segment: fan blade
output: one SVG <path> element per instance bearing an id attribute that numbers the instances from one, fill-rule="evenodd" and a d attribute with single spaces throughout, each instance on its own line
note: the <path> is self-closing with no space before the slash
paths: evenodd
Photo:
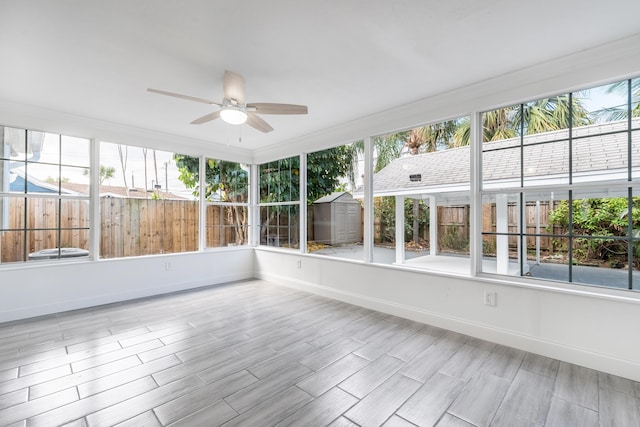
<path id="1" fill-rule="evenodd" d="M 246 124 L 264 133 L 268 133 L 274 129 L 265 121 L 254 113 L 249 112 Z"/>
<path id="2" fill-rule="evenodd" d="M 221 106 L 221 104 L 213 101 L 202 98 L 195 97 L 187 95 L 180 94 L 166 91 L 150 88 L 146 91 L 159 94 L 178 98 L 198 102 L 213 105 L 217 105 Z"/>
<path id="3" fill-rule="evenodd" d="M 201 124 L 206 122 L 211 121 L 220 117 L 220 111 L 215 111 L 217 112 L 210 113 L 192 121 L 191 124 Z"/>
<path id="4" fill-rule="evenodd" d="M 238 102 L 238 104 L 245 104 L 244 87 L 244 78 L 240 75 L 227 70 L 225 70 L 223 80 L 223 92 L 226 99 L 232 100 L 232 99 Z"/>
<path id="5" fill-rule="evenodd" d="M 307 114 L 308 110 L 307 106 L 303 105 L 288 104 L 272 103 L 252 103 L 247 105 L 247 108 L 254 108 L 257 110 L 254 112 L 261 114 Z"/>

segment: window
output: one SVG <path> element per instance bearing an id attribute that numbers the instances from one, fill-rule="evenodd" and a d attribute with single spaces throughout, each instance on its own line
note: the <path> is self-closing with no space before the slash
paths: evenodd
<path id="1" fill-rule="evenodd" d="M 206 179 L 207 183 L 206 196 L 206 247 L 217 247 L 243 245 L 248 245 L 249 197 L 249 165 L 213 159 L 206 159 Z"/>
<path id="2" fill-rule="evenodd" d="M 483 271 L 501 274 L 526 275 L 539 278 L 627 289 L 640 289 L 640 200 L 638 174 L 640 163 L 640 116 L 639 111 L 640 81 L 635 79 L 577 92 L 555 96 L 483 113 L 484 137 L 482 153 L 483 223 Z"/>
<path id="3" fill-rule="evenodd" d="M 260 230 L 260 245 L 288 248 L 299 248 L 300 240 L 299 232 L 300 226 L 300 156 L 291 157 L 259 165 Z"/>
<path id="4" fill-rule="evenodd" d="M 461 117 L 452 120 L 431 124 L 401 132 L 379 136 L 374 139 L 375 162 L 374 189 L 374 240 L 376 247 L 374 254 L 374 262 L 406 264 L 414 267 L 465 273 L 469 273 L 469 168 L 470 162 L 468 117 Z"/>
<path id="5" fill-rule="evenodd" d="M 197 178 L 197 158 L 195 171 L 184 165 L 179 170 L 174 159 L 185 157 L 173 153 L 126 145 L 102 142 L 100 150 L 100 198 L 101 228 L 100 257 L 111 258 L 194 251 L 198 250 L 198 229 L 199 207 L 193 192 Z"/>
<path id="6" fill-rule="evenodd" d="M 365 144 L 360 142 L 343 145 L 312 153 L 307 155 L 307 172 L 308 232 L 307 252 L 316 254 L 362 260 L 364 255 L 363 246 L 363 210 L 361 201 L 353 198 L 354 190 L 362 186 L 362 180 L 357 171 L 362 171 L 361 161 Z"/>
<path id="7" fill-rule="evenodd" d="M 0 213 L 0 263 L 83 257 L 89 256 L 89 187 L 90 141 L 86 139 L 22 129 L 0 127 Z"/>

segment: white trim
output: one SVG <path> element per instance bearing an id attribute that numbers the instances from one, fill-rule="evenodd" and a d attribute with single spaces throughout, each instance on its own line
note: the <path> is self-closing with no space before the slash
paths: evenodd
<path id="1" fill-rule="evenodd" d="M 199 223 L 198 230 L 199 234 L 198 245 L 198 250 L 201 252 L 205 250 L 207 246 L 206 241 L 206 223 L 207 219 L 206 214 L 206 189 L 207 185 L 206 180 L 206 169 L 207 163 L 204 156 L 199 156 L 199 195 L 198 199 L 199 217 Z"/>
<path id="2" fill-rule="evenodd" d="M 482 124 L 482 113 L 475 112 L 470 115 L 471 145 L 470 150 L 470 186 L 469 190 L 470 204 L 470 275 L 475 278 L 482 270 L 483 241 L 482 236 L 483 223 L 482 214 L 482 163 L 480 159 L 482 151 L 482 137 L 483 133 Z"/>
<path id="3" fill-rule="evenodd" d="M 405 239 L 404 232 L 405 228 L 404 207 L 404 202 L 405 198 L 402 196 L 395 196 L 395 262 L 398 264 L 402 264 L 405 259 Z"/>
<path id="4" fill-rule="evenodd" d="M 250 202 L 249 213 L 249 242 L 250 246 L 255 247 L 259 245 L 260 225 L 259 194 L 259 168 L 257 164 L 250 164 L 250 174 L 249 178 L 250 182 L 249 195 Z"/>
<path id="5" fill-rule="evenodd" d="M 100 172 L 100 142 L 94 138 L 90 140 L 90 174 L 89 197 L 90 232 L 90 258 L 93 260 L 100 260 L 101 234 L 100 191 Z"/>
<path id="6" fill-rule="evenodd" d="M 299 192 L 300 198 L 299 221 L 299 251 L 305 254 L 307 247 L 307 201 L 307 153 L 301 153 L 299 163 L 300 164 L 299 171 Z"/>
<path id="7" fill-rule="evenodd" d="M 277 202 L 260 202 L 259 205 L 260 207 L 275 206 L 296 205 L 301 205 L 300 200 L 291 200 L 293 201 Z"/>
<path id="8" fill-rule="evenodd" d="M 373 256 L 374 232 L 374 228 L 373 187 L 373 140 L 371 136 L 364 138 L 364 157 L 365 161 L 364 168 L 364 215 L 363 234 L 364 256 L 364 262 L 371 263 L 374 261 Z"/>

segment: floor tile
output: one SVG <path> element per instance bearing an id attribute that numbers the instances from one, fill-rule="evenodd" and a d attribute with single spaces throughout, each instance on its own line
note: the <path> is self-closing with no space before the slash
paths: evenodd
<path id="1" fill-rule="evenodd" d="M 345 416 L 349 419 L 360 425 L 381 425 L 422 385 L 422 383 L 399 374 L 395 374 L 370 393 L 354 406 L 346 412 Z"/>

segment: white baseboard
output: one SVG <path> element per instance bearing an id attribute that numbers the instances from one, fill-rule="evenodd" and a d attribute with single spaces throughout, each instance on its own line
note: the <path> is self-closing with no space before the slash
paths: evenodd
<path id="1" fill-rule="evenodd" d="M 252 272 L 239 272 L 229 274 L 219 275 L 209 278 L 162 285 L 155 283 L 154 284 L 129 290 L 123 292 L 95 295 L 88 297 L 71 296 L 68 300 L 60 301 L 54 303 L 38 305 L 11 310 L 0 313 L 0 323 L 12 321 L 92 307 L 136 299 L 154 296 L 225 283 L 253 278 Z"/>

